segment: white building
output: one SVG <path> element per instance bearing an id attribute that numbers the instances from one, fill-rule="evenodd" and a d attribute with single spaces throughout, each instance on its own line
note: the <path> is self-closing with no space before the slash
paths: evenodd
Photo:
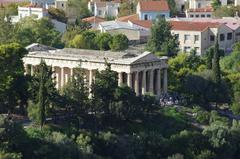
<path id="1" fill-rule="evenodd" d="M 169 21 L 172 26 L 172 30 L 171 32 L 178 37 L 180 49 L 185 52 L 189 52 L 193 49 L 195 49 L 198 55 L 203 55 L 208 48 L 214 45 L 215 41 L 216 40 L 218 40 L 219 44 L 219 48 L 225 51 L 226 52 L 230 52 L 234 43 L 234 39 L 233 34 L 233 30 L 224 24 L 219 23 L 203 22 L 181 21 Z M 217 38 L 218 35 L 218 39 L 216 39 Z"/>
<path id="2" fill-rule="evenodd" d="M 92 13 L 95 17 L 96 16 L 104 18 L 109 16 L 110 17 L 117 17 L 118 15 L 120 5 L 120 1 L 114 0 L 116 1 L 106 1 L 96 0 L 92 0 L 88 2 L 88 8 Z"/>
<path id="3" fill-rule="evenodd" d="M 130 21 L 126 22 L 116 21 L 105 21 L 107 22 L 103 22 L 99 23 L 99 27 L 97 28 L 102 32 L 107 32 L 113 35 L 117 34 L 121 34 L 119 33 L 126 35 L 130 42 L 134 42 L 139 43 L 146 42 L 147 38 L 150 34 L 150 30 L 149 29 L 139 25 L 137 25 Z"/>
<path id="4" fill-rule="evenodd" d="M 18 7 L 18 16 L 19 20 L 25 17 L 33 16 L 37 19 L 40 19 L 47 16 L 48 14 L 48 13 L 47 9 L 41 7 L 36 5 L 27 5 L 29 6 L 22 7 Z"/>
<path id="5" fill-rule="evenodd" d="M 94 81 L 95 72 L 103 70 L 106 68 L 105 64 L 105 60 L 111 64 L 111 70 L 118 72 L 118 85 L 120 86 L 126 84 L 135 91 L 136 95 L 143 95 L 148 92 L 154 94 L 159 98 L 161 93 L 167 93 L 167 70 L 168 66 L 167 61 L 167 57 L 158 58 L 153 54 L 149 52 L 140 53 L 132 52 L 121 52 L 101 51 L 93 50 L 71 49 L 70 48 L 58 50 L 48 47 L 37 44 L 33 44 L 27 48 L 30 52 L 23 58 L 25 69 L 27 74 L 33 75 L 35 68 L 39 65 L 41 60 L 44 60 L 48 66 L 50 66 L 54 72 L 56 87 L 59 89 L 63 87 L 74 75 L 74 71 L 81 63 L 81 68 L 84 70 L 86 78 L 86 85 L 87 83 L 90 87 Z M 89 90 L 91 89 L 89 86 Z"/>

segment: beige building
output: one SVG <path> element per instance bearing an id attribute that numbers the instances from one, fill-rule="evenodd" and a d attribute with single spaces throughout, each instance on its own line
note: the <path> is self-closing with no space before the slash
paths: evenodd
<path id="1" fill-rule="evenodd" d="M 86 78 L 86 84 L 90 87 L 94 81 L 96 70 L 100 71 L 106 69 L 105 62 L 106 61 L 111 64 L 111 70 L 118 72 L 118 82 L 119 86 L 126 84 L 135 91 L 136 95 L 143 95 L 147 93 L 147 92 L 152 93 L 159 97 L 161 93 L 167 93 L 167 67 L 168 69 L 167 61 L 167 57 L 158 58 L 153 54 L 149 52 L 139 53 L 131 51 L 121 52 L 102 51 L 92 50 L 72 49 L 68 48 L 59 50 L 38 44 L 33 44 L 27 47 L 29 53 L 23 58 L 25 69 L 27 74 L 34 75 L 34 70 L 39 64 L 42 58 L 48 66 L 52 67 L 56 81 L 56 88 L 61 89 L 74 75 L 74 70 L 81 65 L 81 68 L 84 70 Z"/>
<path id="2" fill-rule="evenodd" d="M 217 36 L 218 34 L 219 48 L 227 52 L 231 50 L 232 46 L 234 43 L 233 32 L 230 28 L 223 24 L 218 23 L 200 22 L 180 21 L 170 21 L 170 22 L 172 26 L 172 33 L 176 35 L 178 35 L 177 36 L 179 40 L 179 46 L 182 51 L 188 52 L 193 49 L 196 49 L 198 55 L 201 55 L 205 53 L 206 49 L 207 49 L 214 44 Z"/>

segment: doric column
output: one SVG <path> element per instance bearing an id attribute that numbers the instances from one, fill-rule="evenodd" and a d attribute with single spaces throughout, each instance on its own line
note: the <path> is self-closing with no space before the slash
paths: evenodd
<path id="1" fill-rule="evenodd" d="M 73 76 L 73 68 L 70 68 L 70 77 L 72 80 Z"/>
<path id="2" fill-rule="evenodd" d="M 35 66 L 31 65 L 31 71 L 30 72 L 32 77 L 34 74 L 34 67 Z"/>
<path id="3" fill-rule="evenodd" d="M 138 97 L 139 93 L 139 72 L 136 72 L 135 75 L 135 83 L 134 81 L 135 87 L 135 92 Z"/>
<path id="4" fill-rule="evenodd" d="M 56 88 L 59 89 L 60 87 L 59 73 L 55 73 L 56 81 Z"/>
<path id="5" fill-rule="evenodd" d="M 154 80 L 154 71 L 152 68 L 150 71 L 149 69 L 149 74 L 150 78 L 149 83 L 149 92 L 153 93 L 154 95 L 154 88 L 153 90 Z"/>
<path id="6" fill-rule="evenodd" d="M 26 75 L 28 74 L 28 65 L 26 63 L 24 66 L 25 73 L 24 71 L 25 76 Z"/>
<path id="7" fill-rule="evenodd" d="M 157 80 L 156 78 L 157 82 L 157 96 L 160 97 L 161 93 L 161 69 L 158 69 L 157 72 Z"/>
<path id="8" fill-rule="evenodd" d="M 142 73 L 142 95 L 145 95 L 146 91 L 146 70 L 143 70 Z"/>
<path id="9" fill-rule="evenodd" d="M 168 85 L 167 72 L 167 68 L 165 68 L 164 71 L 164 75 L 163 88 L 163 92 L 166 93 L 167 93 L 167 91 L 168 87 L 167 89 Z"/>
<path id="10" fill-rule="evenodd" d="M 55 67 L 53 66 L 51 67 L 52 71 L 52 79 L 54 83 L 56 79 L 55 78 Z"/>
<path id="11" fill-rule="evenodd" d="M 92 89 L 93 77 L 93 70 L 89 70 L 89 98 L 93 97 L 92 96 L 92 92 L 91 94 Z"/>
<path id="12" fill-rule="evenodd" d="M 64 67 L 62 67 L 61 70 L 61 79 L 60 77 L 61 85 L 61 89 L 64 85 Z"/>
<path id="13" fill-rule="evenodd" d="M 132 73 L 128 73 L 127 76 L 127 83 L 128 87 L 132 88 Z"/>
<path id="14" fill-rule="evenodd" d="M 121 86 L 123 81 L 122 76 L 122 72 L 119 72 L 118 75 L 118 86 Z"/>

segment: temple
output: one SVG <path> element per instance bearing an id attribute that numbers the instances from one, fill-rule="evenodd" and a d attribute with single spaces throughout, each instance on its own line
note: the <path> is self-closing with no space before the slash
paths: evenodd
<path id="1" fill-rule="evenodd" d="M 146 51 L 142 53 L 136 50 L 127 50 L 123 52 L 102 51 L 96 50 L 90 50 L 67 48 L 61 49 L 57 49 L 39 44 L 33 44 L 27 47 L 27 49 L 29 52 L 23 59 L 26 73 L 33 75 L 35 68 L 40 64 L 41 58 L 45 61 L 47 65 L 51 67 L 54 73 L 56 86 L 57 89 L 61 89 L 74 75 L 74 70 L 79 67 L 84 70 L 84 73 L 86 77 L 86 82 L 90 87 L 94 81 L 96 70 L 100 71 L 106 69 L 106 62 L 111 64 L 111 70 L 118 72 L 118 85 L 120 86 L 124 84 L 127 85 L 135 91 L 136 95 L 143 95 L 147 93 L 151 93 L 159 97 L 163 93 L 167 93 L 167 84 L 168 86 L 167 71 L 168 67 L 167 63 L 168 57 L 163 57 L 159 58 L 152 53 Z"/>

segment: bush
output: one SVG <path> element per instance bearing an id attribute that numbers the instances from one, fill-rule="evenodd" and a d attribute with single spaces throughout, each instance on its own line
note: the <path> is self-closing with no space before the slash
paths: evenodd
<path id="1" fill-rule="evenodd" d="M 197 122 L 201 123 L 202 124 L 208 124 L 210 119 L 210 113 L 204 110 L 199 107 L 194 107 L 194 110 L 193 110 L 196 114 L 196 118 Z"/>
<path id="2" fill-rule="evenodd" d="M 128 47 L 128 37 L 127 39 L 126 35 L 122 34 L 117 34 L 119 35 L 114 35 L 112 41 L 111 40 L 109 44 L 111 49 L 111 50 L 116 51 L 126 50 Z"/>
<path id="3" fill-rule="evenodd" d="M 21 153 L 10 153 L 2 151 L 0 151 L 0 159 L 21 159 L 22 157 Z"/>
<path id="4" fill-rule="evenodd" d="M 112 42 L 112 36 L 108 33 L 99 33 L 98 35 L 97 33 L 96 39 L 96 41 L 95 39 L 97 45 L 100 50 L 109 50 L 110 48 L 109 44 L 110 42 L 111 40 Z"/>

